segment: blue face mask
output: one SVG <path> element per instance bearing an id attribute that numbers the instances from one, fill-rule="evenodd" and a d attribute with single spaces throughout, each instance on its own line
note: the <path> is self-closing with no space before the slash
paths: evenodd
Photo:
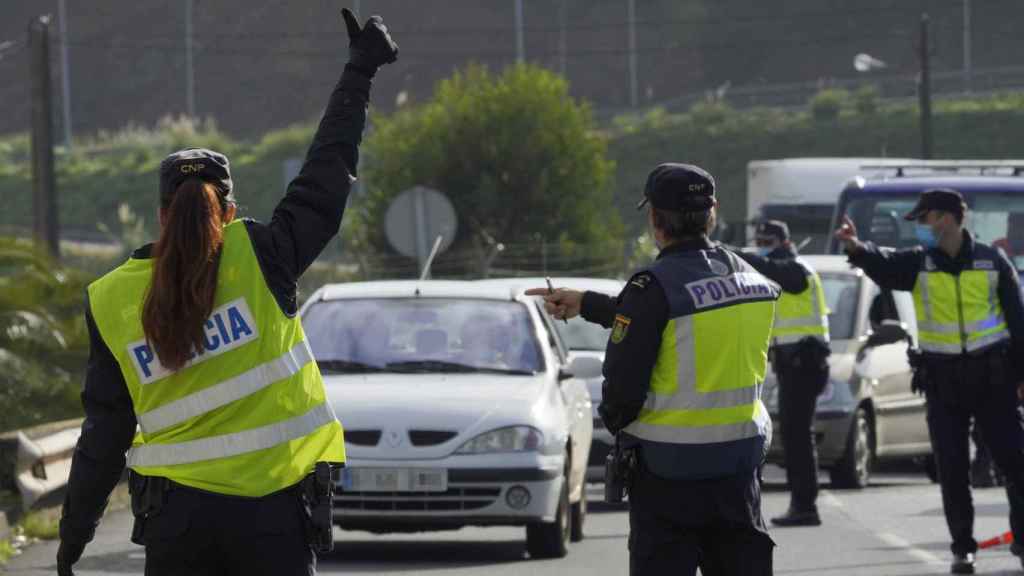
<path id="1" fill-rule="evenodd" d="M 757 254 L 762 257 L 766 257 L 774 251 L 774 247 L 761 247 L 757 249 Z"/>
<path id="2" fill-rule="evenodd" d="M 927 249 L 936 248 L 938 245 L 938 238 L 934 231 L 934 229 L 929 225 L 917 223 L 915 226 L 915 234 L 919 242 Z"/>

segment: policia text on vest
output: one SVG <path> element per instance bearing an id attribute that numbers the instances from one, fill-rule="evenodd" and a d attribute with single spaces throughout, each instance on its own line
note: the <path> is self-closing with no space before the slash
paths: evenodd
<path id="1" fill-rule="evenodd" d="M 920 351 L 916 361 L 915 386 L 924 390 L 927 401 L 927 420 L 942 491 L 943 507 L 951 536 L 952 572 L 972 574 L 976 544 L 973 533 L 974 512 L 969 485 L 969 432 L 972 418 L 977 423 L 996 464 L 1006 475 L 1011 525 L 1017 543 L 1024 537 L 1024 427 L 1016 407 L 1024 379 L 1024 311 L 1017 272 L 1002 251 L 976 241 L 962 225 L 966 206 L 958 192 L 951 190 L 925 191 L 907 219 L 916 220 L 921 237 L 930 247 L 890 251 L 859 241 L 854 224 L 847 218 L 835 235 L 845 246 L 851 261 L 883 288 L 913 292 Z M 1013 551 L 1019 555 L 1023 549 L 1018 546 Z"/>
<path id="2" fill-rule="evenodd" d="M 315 571 L 315 552 L 332 546 L 331 465 L 345 462 L 343 432 L 329 401 L 296 311 L 296 281 L 338 232 L 356 166 L 373 75 L 380 66 L 395 60 L 398 50 L 378 16 L 361 26 L 348 10 L 343 11 L 350 39 L 350 59 L 331 96 L 298 178 L 290 183 L 269 224 L 233 219 L 235 208 L 228 159 L 214 150 L 184 149 L 166 158 L 160 168 L 161 241 L 136 250 L 127 262 L 89 286 L 86 318 L 92 347 L 82 398 L 87 417 L 74 457 L 61 523 L 57 573 L 68 576 L 93 534 L 109 495 L 127 465 L 131 471 L 132 503 L 136 518 L 133 540 L 146 546 L 146 575 L 309 575 Z M 162 259 L 181 247 L 164 236 L 215 225 L 222 234 L 208 246 L 216 255 L 195 278 L 212 279 L 209 308 L 198 316 L 189 356 L 184 348 L 167 348 L 168 334 L 153 331 L 152 318 L 164 318 L 172 308 L 149 308 L 148 302 L 170 303 L 177 276 L 165 276 L 168 270 L 191 273 Z M 209 220 L 195 224 L 181 214 L 201 214 Z M 203 262 L 190 256 L 179 261 Z M 190 237 L 217 238 L 203 233 Z"/>

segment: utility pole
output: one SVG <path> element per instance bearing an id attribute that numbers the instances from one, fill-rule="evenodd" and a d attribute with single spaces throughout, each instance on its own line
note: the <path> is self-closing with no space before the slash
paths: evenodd
<path id="1" fill-rule="evenodd" d="M 196 114 L 195 97 L 195 87 L 193 53 L 193 0 L 185 0 L 185 48 L 186 52 L 185 56 L 186 76 L 186 107 L 187 113 L 190 118 L 195 118 Z"/>
<path id="2" fill-rule="evenodd" d="M 932 121 L 931 98 L 930 69 L 929 18 L 927 14 L 922 14 L 920 26 L 920 38 L 919 55 L 921 68 L 918 87 L 920 116 L 920 123 L 922 143 L 922 159 L 932 159 Z"/>
<path id="3" fill-rule="evenodd" d="M 50 15 L 29 20 L 29 35 L 31 88 L 32 154 L 33 188 L 34 236 L 37 248 L 43 249 L 54 259 L 59 258 L 59 246 L 55 188 L 52 123 L 52 109 L 49 58 L 49 39 Z"/>
<path id="4" fill-rule="evenodd" d="M 566 74 L 567 64 L 567 9 L 568 0 L 559 0 L 559 42 L 558 46 L 559 60 L 559 70 L 563 78 Z"/>
<path id="5" fill-rule="evenodd" d="M 521 63 L 525 61 L 524 25 L 524 15 L 523 0 L 515 0 L 515 24 L 516 40 L 517 62 Z"/>
<path id="6" fill-rule="evenodd" d="M 972 14 L 971 5 L 971 0 L 963 0 L 963 67 L 965 92 L 972 92 L 973 76 L 971 46 L 971 35 L 972 29 L 971 18 Z"/>
<path id="7" fill-rule="evenodd" d="M 58 0 L 58 22 L 61 39 L 61 61 L 62 71 L 61 75 L 62 85 L 62 101 L 64 144 L 69 151 L 72 146 L 72 130 L 71 107 L 70 78 L 68 48 L 68 36 L 66 0 Z"/>
<path id="8" fill-rule="evenodd" d="M 630 86 L 630 103 L 631 107 L 636 108 L 638 104 L 637 54 L 636 35 L 636 9 L 635 0 L 627 0 L 628 6 L 628 18 L 629 32 L 628 36 L 629 48 L 629 64 Z"/>

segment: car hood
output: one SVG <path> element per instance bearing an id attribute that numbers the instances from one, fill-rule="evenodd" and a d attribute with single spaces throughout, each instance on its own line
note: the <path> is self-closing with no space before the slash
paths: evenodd
<path id="1" fill-rule="evenodd" d="M 482 374 L 389 374 L 325 375 L 324 380 L 328 398 L 351 439 L 345 444 L 349 457 L 368 459 L 424 459 L 445 457 L 477 434 L 505 426 L 532 425 L 539 428 L 537 423 L 543 420 L 543 408 L 554 403 L 545 395 L 557 393 L 557 387 L 548 384 L 549 376 L 544 374 L 534 376 Z M 413 445 L 411 432 L 427 432 L 434 437 L 426 444 Z M 357 442 L 368 433 L 379 432 L 381 437 L 375 446 Z"/>

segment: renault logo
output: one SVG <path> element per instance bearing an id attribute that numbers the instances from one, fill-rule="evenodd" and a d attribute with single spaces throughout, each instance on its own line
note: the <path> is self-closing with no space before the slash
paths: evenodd
<path id="1" fill-rule="evenodd" d="M 385 439 L 388 445 L 392 447 L 398 447 L 402 442 L 402 437 L 400 433 L 393 430 L 388 430 L 385 435 Z"/>

